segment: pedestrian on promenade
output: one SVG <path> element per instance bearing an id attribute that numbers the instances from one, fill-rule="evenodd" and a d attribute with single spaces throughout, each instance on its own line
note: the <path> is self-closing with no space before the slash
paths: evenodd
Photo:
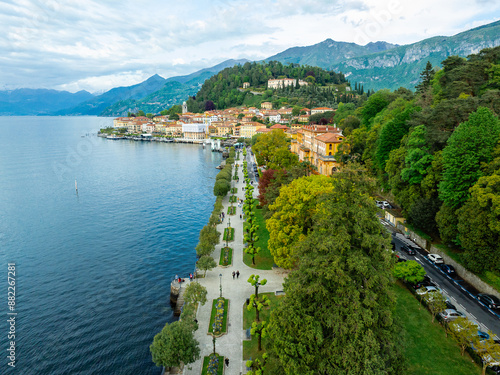
<path id="1" fill-rule="evenodd" d="M 233 271 L 232 274 L 233 280 L 235 277 L 235 271 Z"/>
<path id="2" fill-rule="evenodd" d="M 242 218 L 242 214 L 240 214 L 240 221 Z"/>
<path id="3" fill-rule="evenodd" d="M 190 279 L 191 282 L 193 280 L 193 276 L 191 272 L 189 275 Z"/>
<path id="4" fill-rule="evenodd" d="M 239 270 L 238 269 L 236 273 L 237 277 L 238 279 L 240 274 Z"/>
<path id="5" fill-rule="evenodd" d="M 229 360 L 226 356 L 225 361 L 226 367 L 230 366 L 229 365 Z"/>

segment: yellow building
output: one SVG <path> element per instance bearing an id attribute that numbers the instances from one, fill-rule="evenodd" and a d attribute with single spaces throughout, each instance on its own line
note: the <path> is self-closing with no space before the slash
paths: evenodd
<path id="1" fill-rule="evenodd" d="M 343 139 L 342 131 L 338 128 L 330 126 L 311 125 L 305 126 L 298 130 L 296 134 L 296 139 L 292 139 L 291 144 L 291 151 L 298 155 L 300 161 L 308 161 L 317 168 L 318 173 L 329 176 L 339 168 L 339 164 L 335 158 L 335 153 L 338 151 L 338 147 Z"/>
<path id="2" fill-rule="evenodd" d="M 262 124 L 257 122 L 251 122 L 247 123 L 242 123 L 240 127 L 240 137 L 248 138 L 252 138 L 256 133 L 259 128 L 265 127 L 266 126 Z"/>

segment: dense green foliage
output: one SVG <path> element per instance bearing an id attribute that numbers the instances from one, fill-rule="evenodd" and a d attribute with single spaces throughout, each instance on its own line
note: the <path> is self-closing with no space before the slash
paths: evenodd
<path id="1" fill-rule="evenodd" d="M 346 84 L 346 78 L 340 73 L 321 69 L 317 67 L 294 64 L 285 65 L 279 62 L 272 61 L 265 63 L 248 62 L 242 65 L 237 65 L 223 70 L 206 81 L 194 98 L 190 98 L 188 102 L 188 109 L 192 112 L 200 112 L 206 110 L 207 103 L 212 103 L 216 109 L 222 109 L 234 106 L 247 105 L 253 105 L 257 106 L 264 101 L 272 101 L 276 108 L 285 103 L 306 106 L 333 105 L 337 102 L 351 100 L 352 96 L 334 90 L 333 85 L 339 85 Z M 266 88 L 268 80 L 274 78 L 291 78 L 296 80 L 296 84 L 286 88 L 274 90 Z M 309 82 L 309 85 L 300 87 L 298 83 L 299 79 Z M 244 82 L 250 83 L 251 88 L 245 90 L 241 89 Z"/>
<path id="2" fill-rule="evenodd" d="M 365 165 L 373 176 L 377 177 L 382 194 L 392 197 L 412 225 L 435 237 L 440 236 L 443 242 L 458 247 L 462 252 L 461 259 L 465 266 L 477 272 L 500 271 L 495 203 L 499 198 L 494 184 L 500 167 L 498 155 L 500 99 L 499 82 L 500 48 L 486 49 L 465 59 L 452 55 L 442 62 L 443 69 L 435 71 L 429 63 L 423 71 L 415 94 L 405 89 L 399 89 L 393 92 L 382 90 L 372 95 L 358 108 L 353 104 L 340 106 L 333 120 L 345 131 L 346 138 L 337 157 L 345 162 L 358 161 Z"/>
<path id="3" fill-rule="evenodd" d="M 311 219 L 312 224 L 307 236 L 298 242 L 295 248 L 298 259 L 298 263 L 285 282 L 284 287 L 286 294 L 282 302 L 272 313 L 268 329 L 272 342 L 272 354 L 278 357 L 286 374 L 401 374 L 404 367 L 397 327 L 392 317 L 395 300 L 391 291 L 391 279 L 390 270 L 393 260 L 386 248 L 390 246 L 387 239 L 382 236 L 381 228 L 375 214 L 377 209 L 368 194 L 368 183 L 362 176 L 363 170 L 350 170 L 331 179 L 335 189 L 316 200 L 316 210 Z"/>

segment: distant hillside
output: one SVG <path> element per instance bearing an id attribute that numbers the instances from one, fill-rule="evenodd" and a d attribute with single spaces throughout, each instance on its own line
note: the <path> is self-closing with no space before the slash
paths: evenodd
<path id="1" fill-rule="evenodd" d="M 320 67 L 324 69 L 329 68 L 334 64 L 344 61 L 348 59 L 373 53 L 389 50 L 399 46 L 381 41 L 362 46 L 354 43 L 338 42 L 331 39 L 328 39 L 315 45 L 300 47 L 292 47 L 263 61 L 279 61 L 285 64 L 290 63 L 294 63 L 304 65 L 308 65 Z"/>
<path id="2" fill-rule="evenodd" d="M 118 101 L 121 101 L 129 99 L 140 99 L 161 88 L 165 84 L 166 80 L 158 75 L 156 74 L 145 81 L 132 86 L 114 88 L 98 96 L 72 107 L 56 112 L 55 115 L 100 115 L 104 109 Z"/>
<path id="3" fill-rule="evenodd" d="M 350 81 L 364 84 L 365 88 L 379 89 L 386 88 L 393 90 L 403 86 L 412 90 L 418 82 L 420 73 L 425 67 L 428 60 L 435 66 L 440 66 L 440 62 L 453 55 L 458 55 L 464 57 L 476 53 L 485 48 L 492 48 L 500 45 L 500 20 L 450 37 L 434 37 L 412 44 L 397 47 L 386 51 L 349 59 L 330 65 L 330 69 L 343 72 Z"/>
<path id="4" fill-rule="evenodd" d="M 106 116 L 123 116 L 130 112 L 136 112 L 141 110 L 147 113 L 157 113 L 176 104 L 180 104 L 189 97 L 195 95 L 207 79 L 227 67 L 231 67 L 248 61 L 244 59 L 236 60 L 231 59 L 209 68 L 206 68 L 186 76 L 178 76 L 167 79 L 162 87 L 156 91 L 148 94 L 147 96 L 118 101 L 103 110 L 99 115 Z"/>
<path id="5" fill-rule="evenodd" d="M 74 106 L 89 99 L 93 98 L 93 95 L 86 91 L 80 91 L 76 93 L 71 93 L 66 91 L 62 91 L 42 89 L 28 89 L 25 88 L 13 90 L 5 91 L 0 91 L 0 115 L 14 116 L 15 115 L 46 115 L 70 106 Z"/>

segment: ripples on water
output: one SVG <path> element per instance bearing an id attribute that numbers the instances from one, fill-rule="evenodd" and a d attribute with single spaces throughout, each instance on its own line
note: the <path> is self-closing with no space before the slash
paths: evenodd
<path id="1" fill-rule="evenodd" d="M 87 117 L 0 117 L 0 248 L 1 274 L 6 275 L 7 262 L 17 262 L 17 353 L 16 374 L 160 374 L 159 369 L 152 363 L 149 348 L 154 336 L 166 323 L 174 319 L 169 303 L 170 281 L 174 274 L 185 275 L 193 270 L 199 230 L 206 224 L 215 200 L 212 191 L 220 155 L 195 145 L 143 143 L 127 141 L 113 141 L 81 136 L 113 123 L 111 119 Z M 3 353 L 7 347 L 6 335 L 0 335 Z M 0 330 L 7 333 L 7 327 L 3 318 Z M 7 305 L 4 301 L 0 306 L 0 312 L 6 311 Z M 6 358 L 2 356 L 1 368 L 6 368 Z M 74 187 L 75 178 L 78 182 L 78 196 Z"/>

